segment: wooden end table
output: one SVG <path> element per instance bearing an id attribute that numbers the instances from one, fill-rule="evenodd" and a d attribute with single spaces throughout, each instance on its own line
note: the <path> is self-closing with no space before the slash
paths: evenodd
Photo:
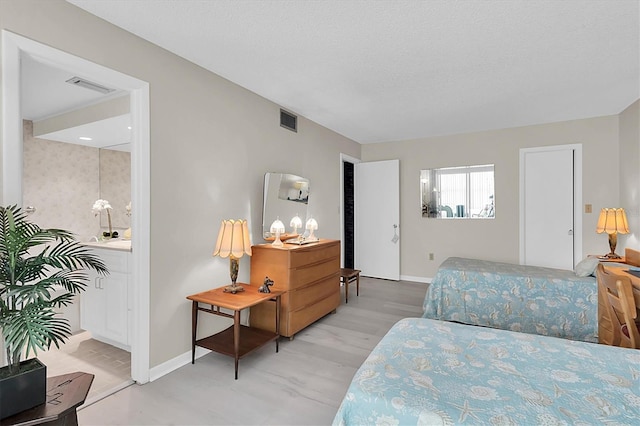
<path id="1" fill-rule="evenodd" d="M 340 281 L 344 284 L 345 290 L 345 303 L 348 303 L 349 284 L 355 280 L 356 282 L 356 295 L 359 296 L 360 275 L 361 271 L 356 269 L 341 268 L 340 273 Z"/>
<path id="2" fill-rule="evenodd" d="M 604 262 L 604 263 L 608 262 L 617 263 L 626 263 L 624 255 L 619 258 L 609 258 L 603 255 L 588 255 L 587 257 L 593 258 L 597 258 L 600 262 Z"/>
<path id="3" fill-rule="evenodd" d="M 280 327 L 280 311 L 282 291 L 273 290 L 269 293 L 262 293 L 258 291 L 258 286 L 252 286 L 248 284 L 240 284 L 246 290 L 235 294 L 224 292 L 224 287 L 213 289 L 186 297 L 192 301 L 192 364 L 195 364 L 195 349 L 197 345 L 215 352 L 234 357 L 235 361 L 235 379 L 238 380 L 238 363 L 240 358 L 271 341 L 276 340 L 276 354 L 279 350 L 278 342 Z M 276 302 L 275 323 L 275 332 L 260 329 L 246 326 L 240 324 L 240 311 L 267 301 L 272 301 Z M 205 338 L 197 339 L 197 325 L 198 311 L 234 319 L 234 324 L 225 330 Z M 234 311 L 233 315 L 221 311 L 222 308 Z M 209 309 L 199 304 L 210 305 Z"/>
<path id="4" fill-rule="evenodd" d="M 78 424 L 76 408 L 84 403 L 95 375 L 82 372 L 76 372 L 47 378 L 46 403 L 37 406 L 4 419 L 0 423 L 2 426 L 9 425 L 19 425 L 23 426 L 43 424 L 52 425 L 62 425 L 69 426 Z"/>

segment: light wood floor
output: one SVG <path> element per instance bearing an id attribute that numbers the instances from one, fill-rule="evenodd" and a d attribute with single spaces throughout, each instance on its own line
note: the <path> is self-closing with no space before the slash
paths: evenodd
<path id="1" fill-rule="evenodd" d="M 151 383 L 144 385 L 133 385 L 87 407 L 82 407 L 77 416 L 81 425 L 283 425 L 325 425 L 330 424 L 356 370 L 390 327 L 401 318 L 421 316 L 423 299 L 428 284 L 361 278 L 360 296 L 356 298 L 355 283 L 351 283 L 349 303 L 345 305 L 343 300 L 336 314 L 329 315 L 297 334 L 294 340 L 282 339 L 277 355 L 272 343 L 240 360 L 238 381 L 233 379 L 233 358 L 213 353 L 209 354 Z"/>

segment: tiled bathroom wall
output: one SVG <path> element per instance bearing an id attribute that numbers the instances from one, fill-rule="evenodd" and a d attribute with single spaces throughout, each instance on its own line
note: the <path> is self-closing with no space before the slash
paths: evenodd
<path id="1" fill-rule="evenodd" d="M 80 240 L 86 241 L 89 237 L 97 234 L 100 226 L 100 218 L 94 216 L 91 208 L 100 195 L 99 174 L 99 149 L 42 139 L 33 137 L 32 121 L 24 121 L 23 170 L 23 207 L 32 206 L 37 210 L 30 216 L 30 220 L 44 228 L 60 228 L 74 232 Z"/>

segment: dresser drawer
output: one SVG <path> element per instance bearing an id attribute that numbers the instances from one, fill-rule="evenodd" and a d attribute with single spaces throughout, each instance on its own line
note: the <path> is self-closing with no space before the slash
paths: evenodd
<path id="1" fill-rule="evenodd" d="M 340 246 L 339 242 L 334 243 L 308 247 L 291 251 L 290 264 L 290 268 L 298 268 L 298 267 L 312 264 L 325 261 L 334 258 L 340 259 Z"/>
<path id="2" fill-rule="evenodd" d="M 329 296 L 334 293 L 339 292 L 339 275 L 334 274 L 326 279 L 303 287 L 292 290 L 288 292 L 288 309 L 292 311 L 298 310 L 303 308 Z"/>
<path id="3" fill-rule="evenodd" d="M 315 264 L 305 267 L 290 270 L 289 288 L 291 290 L 305 286 L 311 283 L 334 275 L 339 274 L 339 260 L 338 258 L 321 263 Z"/>
<path id="4" fill-rule="evenodd" d="M 304 309 L 297 310 L 289 313 L 288 324 L 289 322 L 289 333 L 293 335 L 307 326 L 333 311 L 336 310 L 340 303 L 340 293 L 334 293 L 328 297 L 313 304 L 308 306 Z"/>

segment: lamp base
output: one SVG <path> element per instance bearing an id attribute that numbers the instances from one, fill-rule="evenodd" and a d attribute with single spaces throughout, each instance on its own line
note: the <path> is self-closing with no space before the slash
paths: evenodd
<path id="1" fill-rule="evenodd" d="M 617 244 L 617 232 L 615 232 L 608 235 L 609 239 L 610 252 L 608 253 L 604 256 L 608 259 L 619 259 L 622 257 L 615 253 L 615 251 Z"/>
<path id="2" fill-rule="evenodd" d="M 232 255 L 230 257 L 230 276 L 232 284 L 224 288 L 224 292 L 228 292 L 234 294 L 239 292 L 243 292 L 245 289 L 241 286 L 236 284 L 238 274 L 239 266 L 239 259 Z"/>
<path id="3" fill-rule="evenodd" d="M 605 255 L 601 256 L 601 258 L 606 259 L 621 259 L 621 256 L 616 254 L 617 253 L 608 253 Z"/>
<path id="4" fill-rule="evenodd" d="M 234 294 L 245 291 L 244 287 L 241 286 L 234 283 L 231 285 L 227 286 L 224 288 L 224 292 L 228 292 Z"/>

